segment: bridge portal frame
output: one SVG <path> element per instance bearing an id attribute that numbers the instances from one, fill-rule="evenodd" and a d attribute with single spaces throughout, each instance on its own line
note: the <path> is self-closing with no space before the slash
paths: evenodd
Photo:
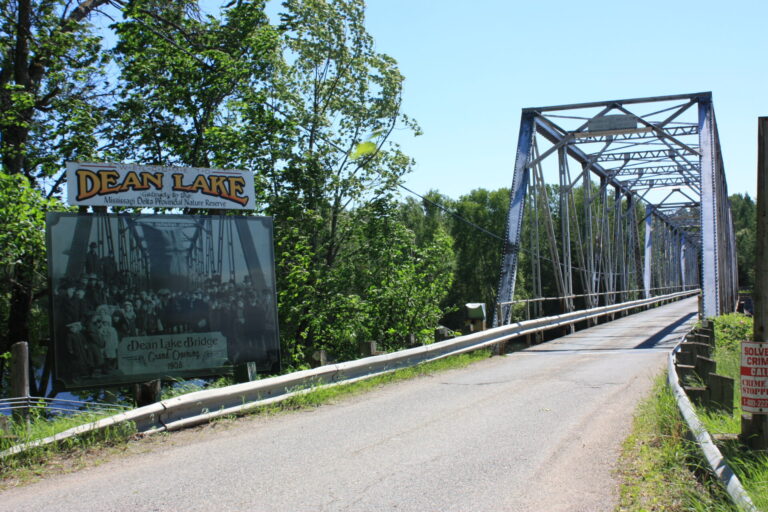
<path id="1" fill-rule="evenodd" d="M 639 287 L 648 298 L 657 290 L 702 288 L 702 316 L 709 317 L 733 310 L 738 299 L 735 242 L 722 157 L 711 93 L 699 93 L 529 108 L 522 111 L 501 270 L 493 325 L 502 325 L 510 321 L 517 274 L 521 263 L 523 222 L 527 206 L 535 212 L 533 239 L 539 240 L 539 210 L 545 209 L 546 238 L 550 245 L 550 259 L 564 313 L 574 309 L 573 270 L 580 276 L 586 307 L 597 305 L 600 296 L 605 303 L 630 300 Z M 559 204 L 556 216 L 550 211 L 542 165 L 549 159 L 557 159 Z M 532 295 L 541 297 L 541 248 L 536 244 L 530 251 L 533 273 Z M 573 193 L 581 177 L 584 208 L 579 220 Z M 579 163 L 582 172 L 572 181 L 567 161 Z M 636 219 L 636 205 L 645 205 L 645 217 Z M 640 251 L 640 229 L 645 230 L 644 251 Z M 560 227 L 560 243 L 554 237 L 558 215 Z M 537 140 L 548 142 L 551 146 L 541 152 Z M 637 113 L 639 108 L 653 107 L 651 113 Z M 600 185 L 595 192 L 591 176 L 596 177 Z M 588 110 L 587 116 L 569 115 Z M 565 126 L 561 119 L 571 122 L 571 127 Z M 576 264 L 573 259 L 576 244 Z"/>

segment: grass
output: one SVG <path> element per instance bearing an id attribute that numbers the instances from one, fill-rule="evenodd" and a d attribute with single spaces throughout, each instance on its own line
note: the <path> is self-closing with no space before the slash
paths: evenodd
<path id="1" fill-rule="evenodd" d="M 0 460 L 0 489 L 25 483 L 50 474 L 75 471 L 85 466 L 97 464 L 110 454 L 124 452 L 130 440 L 137 439 L 135 428 L 131 423 L 123 423 L 107 429 L 30 450 Z M 366 392 L 391 383 L 428 375 L 447 370 L 462 368 L 490 356 L 490 350 L 480 350 L 452 356 L 359 381 L 323 387 L 316 387 L 305 393 L 296 395 L 283 401 L 253 410 L 247 414 L 273 414 L 316 407 L 344 397 Z M 59 432 L 105 417 L 93 415 L 79 415 L 55 420 L 48 420 L 40 416 L 31 418 L 28 426 L 16 424 L 12 426 L 13 439 L 0 439 L 0 452 L 14 444 L 45 438 Z M 177 396 L 180 390 L 191 392 L 201 390 L 200 386 L 192 384 L 188 386 L 177 386 L 172 395 Z M 218 419 L 218 424 L 236 418 L 231 416 Z"/>
<path id="2" fill-rule="evenodd" d="M 673 396 L 666 386 L 666 374 L 657 378 L 652 395 L 639 405 L 634 421 L 632 433 L 624 443 L 619 464 L 619 474 L 622 480 L 619 510 L 629 512 L 652 511 L 735 511 L 724 492 L 706 469 L 706 463 L 698 453 L 697 447 L 691 442 Z"/>
<path id="3" fill-rule="evenodd" d="M 230 376 L 223 376 L 208 382 L 202 379 L 183 380 L 179 380 L 164 384 L 162 388 L 160 400 L 164 400 L 203 390 L 225 387 L 236 383 Z"/>
<path id="4" fill-rule="evenodd" d="M 713 357 L 717 364 L 717 373 L 734 379 L 734 408 L 728 412 L 717 411 L 700 408 L 697 412 L 708 431 L 713 434 L 739 434 L 741 430 L 740 355 L 740 341 L 752 339 L 752 318 L 741 314 L 734 313 L 714 318 L 716 343 Z M 768 511 L 768 454 L 749 450 L 736 440 L 718 441 L 718 446 L 733 470 L 737 475 L 758 509 Z"/>
<path id="5" fill-rule="evenodd" d="M 719 486 L 714 483 L 695 446 L 687 440 L 684 423 L 677 410 L 672 396 L 664 384 L 664 379 L 660 379 L 651 398 L 639 408 L 632 435 L 625 444 L 621 464 L 624 481 L 621 510 L 633 511 L 654 510 L 736 510 Z M 747 450 L 733 435 L 741 431 L 740 384 L 740 342 L 752 337 L 752 318 L 738 314 L 730 314 L 714 318 L 716 342 L 713 357 L 717 364 L 717 373 L 734 379 L 734 407 L 729 412 L 697 408 L 697 414 L 706 428 L 714 437 L 728 464 L 737 475 L 758 509 L 768 511 L 768 453 Z"/>
<path id="6" fill-rule="evenodd" d="M 135 426 L 131 423 L 127 422 L 27 450 L 19 454 L 0 459 L 0 483 L 7 479 L 18 483 L 27 481 L 47 470 L 57 472 L 61 469 L 63 460 L 61 456 L 65 454 L 82 453 L 95 449 L 109 447 L 122 443 L 136 434 Z M 0 452 L 12 446 L 46 438 L 75 427 L 108 417 L 113 414 L 95 414 L 86 412 L 66 417 L 46 418 L 33 409 L 30 413 L 28 421 L 11 421 L 8 430 L 0 432 Z M 75 458 L 69 457 L 66 465 L 75 465 Z"/>

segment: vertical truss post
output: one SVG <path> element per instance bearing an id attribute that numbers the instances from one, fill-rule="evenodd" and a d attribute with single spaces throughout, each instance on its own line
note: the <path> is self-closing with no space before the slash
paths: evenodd
<path id="1" fill-rule="evenodd" d="M 643 287 L 643 273 L 641 251 L 639 240 L 639 226 L 637 221 L 636 208 L 637 203 L 634 196 L 630 196 L 628 203 L 628 224 L 630 231 L 630 257 L 632 261 L 631 271 L 634 275 L 634 279 L 631 287 L 638 290 Z"/>
<path id="2" fill-rule="evenodd" d="M 687 243 L 685 235 L 681 233 L 680 238 L 680 251 L 679 258 L 680 268 L 680 280 L 681 292 L 687 289 L 687 267 L 686 263 Z"/>
<path id="3" fill-rule="evenodd" d="M 532 149 L 534 117 L 532 113 L 524 113 L 521 120 L 513 181 L 510 193 L 510 204 L 507 221 L 507 226 L 497 303 L 510 302 L 514 295 L 515 281 L 519 261 L 520 239 L 525 200 L 529 177 L 528 164 Z M 507 305 L 501 308 L 495 308 L 493 325 L 498 326 L 506 323 L 510 316 L 511 306 Z M 501 309 L 501 318 L 497 317 Z"/>
<path id="4" fill-rule="evenodd" d="M 537 180 L 536 173 L 531 169 L 531 187 L 534 192 L 531 196 L 531 201 L 529 204 L 529 210 L 532 220 L 532 229 L 530 230 L 531 240 L 531 246 L 533 250 L 533 254 L 531 258 L 532 284 L 533 298 L 539 298 L 543 297 L 541 270 L 541 263 L 539 213 L 539 197 L 536 192 L 537 186 Z M 542 302 L 533 302 L 534 314 L 537 318 L 542 316 Z"/>
<path id="5" fill-rule="evenodd" d="M 606 293 L 612 291 L 611 274 L 612 242 L 610 234 L 610 230 L 608 200 L 607 187 L 609 181 L 602 177 L 601 182 L 600 194 L 601 202 L 600 206 L 601 210 L 600 217 L 600 249 L 601 257 L 600 257 L 603 282 L 604 299 L 606 304 L 611 304 L 613 299 Z"/>
<path id="6" fill-rule="evenodd" d="M 623 284 L 621 280 L 621 276 L 623 263 L 622 259 L 624 250 L 625 249 L 622 238 L 621 221 L 622 223 L 621 208 L 622 196 L 619 188 L 614 188 L 613 229 L 613 244 L 611 273 L 612 291 L 618 292 L 612 295 L 614 304 L 622 300 L 619 296 L 618 291 L 623 289 Z"/>
<path id="7" fill-rule="evenodd" d="M 651 206 L 646 206 L 645 227 L 645 251 L 644 260 L 643 285 L 645 298 L 651 298 L 652 277 L 652 261 L 653 245 L 652 241 L 653 235 L 653 227 L 651 210 Z"/>
<path id="8" fill-rule="evenodd" d="M 718 233 L 717 190 L 716 181 L 717 177 L 716 166 L 714 122 L 711 98 L 699 98 L 699 124 L 701 175 L 701 225 L 702 247 L 702 290 L 703 312 L 704 317 L 716 316 L 720 313 L 718 267 L 718 248 L 717 239 Z"/>
<path id="9" fill-rule="evenodd" d="M 559 191 L 561 231 L 561 246 L 563 258 L 562 262 L 563 266 L 564 282 L 564 295 L 563 304 L 565 312 L 569 312 L 574 310 L 573 297 L 573 281 L 571 244 L 570 221 L 569 198 L 569 183 L 567 177 L 567 167 L 565 149 L 561 147 L 558 152 L 560 187 Z"/>
<path id="10" fill-rule="evenodd" d="M 585 280 L 586 293 L 590 294 L 588 298 L 588 303 L 590 308 L 598 306 L 598 296 L 595 294 L 598 282 L 595 266 L 595 257 L 592 212 L 592 184 L 589 170 L 585 164 L 582 171 L 583 179 L 583 188 L 584 218 L 586 247 L 587 251 L 585 269 L 587 276 Z"/>

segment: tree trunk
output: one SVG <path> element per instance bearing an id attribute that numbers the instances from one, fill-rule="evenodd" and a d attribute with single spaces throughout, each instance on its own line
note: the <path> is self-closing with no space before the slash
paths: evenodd
<path id="1" fill-rule="evenodd" d="M 8 337 L 6 341 L 7 346 L 2 348 L 6 350 L 14 343 L 21 341 L 29 341 L 29 317 L 32 304 L 33 271 L 35 263 L 34 258 L 30 255 L 24 255 L 16 268 L 11 288 L 11 294 L 8 323 Z"/>

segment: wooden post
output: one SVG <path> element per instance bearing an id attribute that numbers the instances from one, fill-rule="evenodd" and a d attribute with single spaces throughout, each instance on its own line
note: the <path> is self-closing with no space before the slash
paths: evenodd
<path id="1" fill-rule="evenodd" d="M 706 357 L 698 356 L 694 360 L 695 371 L 699 378 L 704 384 L 708 386 L 708 381 L 710 373 L 715 373 L 716 369 L 716 362 L 712 359 Z"/>
<path id="2" fill-rule="evenodd" d="M 757 182 L 756 255 L 755 284 L 753 300 L 754 304 L 754 319 L 753 342 L 758 343 L 768 343 L 768 337 L 766 333 L 766 324 L 768 324 L 768 266 L 766 260 L 768 254 L 768 117 L 759 117 L 758 122 L 758 151 Z M 752 449 L 768 450 L 768 415 L 754 413 L 750 418 L 742 416 L 742 437 Z"/>
<path id="3" fill-rule="evenodd" d="M 258 375 L 257 365 L 256 362 L 246 362 L 235 365 L 234 370 L 234 378 L 235 382 L 240 383 L 250 382 L 257 379 Z"/>
<path id="4" fill-rule="evenodd" d="M 29 399 L 30 393 L 28 344 L 25 340 L 11 345 L 11 398 L 18 398 Z M 15 409 L 13 415 L 16 421 L 24 421 L 28 416 L 28 402 L 26 406 Z"/>
<path id="5" fill-rule="evenodd" d="M 140 407 L 153 404 L 160 400 L 161 390 L 161 381 L 159 379 L 139 384 L 134 384 L 134 397 L 137 407 Z"/>
<path id="6" fill-rule="evenodd" d="M 710 389 L 710 406 L 715 409 L 723 411 L 730 416 L 733 410 L 734 379 L 722 376 L 713 373 L 709 375 L 708 386 Z"/>
<path id="7" fill-rule="evenodd" d="M 326 349 L 319 349 L 314 352 L 311 359 L 310 364 L 313 368 L 324 366 L 328 363 L 328 355 Z"/>
<path id="8" fill-rule="evenodd" d="M 364 357 L 368 357 L 373 355 L 376 350 L 376 346 L 375 342 L 368 342 L 362 341 L 358 343 L 358 350 L 360 354 Z M 435 341 L 440 341 L 439 339 Z"/>
<path id="9" fill-rule="evenodd" d="M 684 351 L 682 350 L 677 352 L 676 357 L 676 362 L 681 365 L 689 365 L 694 366 L 694 355 L 690 352 Z"/>

